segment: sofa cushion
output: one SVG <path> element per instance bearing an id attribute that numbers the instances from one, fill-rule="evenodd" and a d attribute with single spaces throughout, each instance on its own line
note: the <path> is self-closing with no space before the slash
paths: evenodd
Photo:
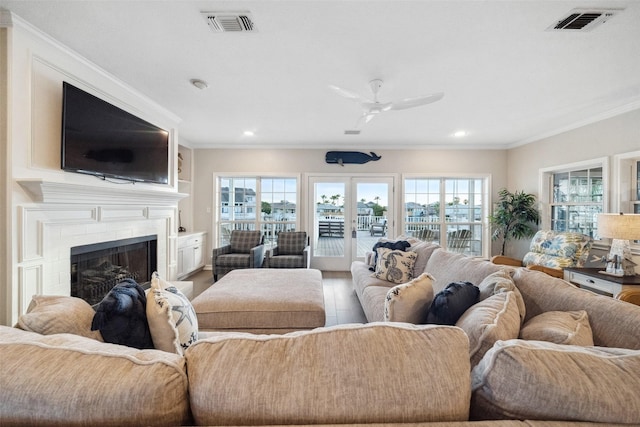
<path id="1" fill-rule="evenodd" d="M 454 325 L 466 310 L 478 301 L 479 290 L 476 286 L 469 282 L 453 282 L 434 296 L 433 301 L 428 310 L 426 322 L 431 324 Z"/>
<path id="2" fill-rule="evenodd" d="M 479 300 L 481 301 L 497 293 L 513 291 L 518 307 L 518 309 L 522 322 L 526 316 L 526 307 L 522 296 L 515 284 L 511 276 L 511 273 L 507 270 L 501 270 L 487 276 L 478 286 L 480 290 Z"/>
<path id="3" fill-rule="evenodd" d="M 414 277 L 418 277 L 422 273 L 426 272 L 426 266 L 428 261 L 432 254 L 436 249 L 441 248 L 439 245 L 431 242 L 418 241 L 418 242 L 412 245 L 408 250 L 416 252 L 417 256 L 414 265 L 413 269 L 413 273 Z"/>
<path id="4" fill-rule="evenodd" d="M 640 307 L 586 290 L 578 288 L 568 282 L 538 271 L 533 271 L 526 268 L 517 268 L 514 275 L 514 281 L 523 296 L 527 309 L 526 321 L 535 316 L 547 311 L 566 311 L 583 310 L 587 311 L 595 345 L 599 346 L 640 349 L 640 335 L 637 331 L 640 324 Z"/>
<path id="5" fill-rule="evenodd" d="M 395 323 L 371 323 L 344 325 L 279 335 L 255 335 L 239 333 L 226 333 L 200 340 L 186 350 L 192 413 L 198 425 L 243 425 L 385 423 L 400 422 L 457 421 L 467 420 L 470 397 L 470 373 L 467 337 L 461 329 L 452 327 Z M 243 369 L 228 369 L 241 363 Z"/>
<path id="6" fill-rule="evenodd" d="M 378 258 L 373 276 L 393 283 L 399 284 L 409 282 L 413 277 L 413 267 L 417 256 L 415 252 L 407 252 L 385 248 L 378 248 Z"/>
<path id="7" fill-rule="evenodd" d="M 62 296 L 34 295 L 26 313 L 20 316 L 18 320 L 17 326 L 22 329 L 44 335 L 67 333 L 78 335 L 98 340 L 98 341 L 104 341 L 99 331 L 92 331 L 91 326 L 95 312 L 93 308 L 84 300 L 76 297 Z"/>
<path id="8" fill-rule="evenodd" d="M 147 298 L 146 312 L 154 347 L 157 349 L 182 355 L 184 350 L 198 339 L 198 320 L 194 309 L 187 297 L 174 286 L 160 278 L 155 271 L 152 276 L 151 285 Z"/>
<path id="9" fill-rule="evenodd" d="M 151 425 L 187 425 L 190 421 L 188 394 L 188 383 L 184 358 L 177 355 L 156 350 L 140 350 L 124 346 L 99 342 L 89 338 L 68 334 L 40 335 L 15 328 L 0 326 L 0 353 L 2 357 L 0 376 L 0 425 L 13 425 L 48 426 L 55 425 L 128 426 Z"/>
<path id="10" fill-rule="evenodd" d="M 485 259 L 471 257 L 463 254 L 451 252 L 443 249 L 437 249 L 432 254 L 427 263 L 426 270 L 435 277 L 434 291 L 438 292 L 443 289 L 450 283 L 458 281 L 463 281 L 470 282 L 476 285 L 480 283 L 484 278 L 490 274 L 505 268 L 504 266 L 496 265 Z"/>
<path id="11" fill-rule="evenodd" d="M 384 312 L 384 321 L 399 322 L 404 322 L 416 324 L 420 324 L 425 323 L 428 309 L 433 299 L 434 294 L 432 285 L 433 277 L 427 273 L 423 273 L 409 282 L 404 284 L 394 286 L 386 293 Z"/>
<path id="12" fill-rule="evenodd" d="M 566 344 L 584 346 L 594 346 L 593 337 L 589 321 L 587 312 L 583 310 L 565 312 L 559 311 L 546 312 L 532 318 L 525 324 L 520 332 L 520 338 L 528 340 L 536 340 L 553 342 L 559 344 Z"/>
<path id="13" fill-rule="evenodd" d="M 488 350 L 499 340 L 505 340 L 517 338 L 520 330 L 520 317 L 516 294 L 512 291 L 498 293 L 474 305 L 467 310 L 455 324 L 465 331 L 470 341 L 470 351 L 471 367 L 476 366 Z"/>
<path id="14" fill-rule="evenodd" d="M 638 412 L 640 405 L 640 351 L 615 348 L 570 346 L 538 341 L 510 340 L 497 342 L 472 371 L 472 419 L 533 419 L 587 421 L 605 423 L 625 423 L 637 425 L 640 420 Z"/>

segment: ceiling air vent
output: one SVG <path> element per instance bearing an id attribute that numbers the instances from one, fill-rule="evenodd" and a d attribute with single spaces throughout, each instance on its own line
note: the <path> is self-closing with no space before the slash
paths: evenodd
<path id="1" fill-rule="evenodd" d="M 547 30 L 554 31 L 589 31 L 602 24 L 622 10 L 620 9 L 574 9 L 565 16 L 549 27 Z"/>
<path id="2" fill-rule="evenodd" d="M 211 30 L 215 32 L 256 32 L 257 30 L 249 12 L 201 12 Z"/>

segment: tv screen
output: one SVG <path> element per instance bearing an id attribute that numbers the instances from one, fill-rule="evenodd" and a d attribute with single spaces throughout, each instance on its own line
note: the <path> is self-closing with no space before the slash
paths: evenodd
<path id="1" fill-rule="evenodd" d="M 61 165 L 63 170 L 94 175 L 104 178 L 114 178 L 135 181 L 168 184 L 168 174 L 169 132 L 151 124 L 119 108 L 66 82 L 63 82 L 62 142 Z"/>

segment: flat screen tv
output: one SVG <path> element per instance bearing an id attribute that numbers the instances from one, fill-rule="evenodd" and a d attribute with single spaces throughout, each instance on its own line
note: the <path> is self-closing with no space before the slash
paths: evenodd
<path id="1" fill-rule="evenodd" d="M 63 81 L 62 137 L 61 164 L 62 170 L 94 175 L 103 178 L 116 178 L 135 182 L 168 183 L 169 157 L 169 132 L 143 120 L 111 104 L 68 83 Z"/>

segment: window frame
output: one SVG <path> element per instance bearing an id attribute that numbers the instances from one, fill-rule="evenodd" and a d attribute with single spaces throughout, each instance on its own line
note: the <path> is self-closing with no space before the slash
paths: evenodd
<path id="1" fill-rule="evenodd" d="M 301 175 L 294 173 L 214 173 L 213 178 L 213 210 L 212 225 L 214 246 L 221 246 L 229 243 L 224 241 L 224 237 L 221 232 L 221 226 L 228 224 L 240 224 L 240 228 L 233 226 L 231 228 L 261 230 L 265 236 L 265 248 L 275 247 L 276 241 L 275 233 L 276 229 L 297 230 L 301 229 L 301 218 L 304 213 L 301 200 Z M 255 208 L 256 212 L 255 219 L 222 219 L 220 210 L 225 209 L 221 202 L 221 179 L 254 179 L 256 183 L 255 196 Z M 295 220 L 291 221 L 285 220 L 280 221 L 272 220 L 263 220 L 262 213 L 263 179 L 290 179 L 295 180 Z M 236 204 L 232 210 L 228 204 L 225 208 L 230 212 L 235 211 L 239 208 Z"/>
<path id="2" fill-rule="evenodd" d="M 453 225 L 469 225 L 470 229 L 480 226 L 480 253 L 472 256 L 477 256 L 488 257 L 491 249 L 490 228 L 488 217 L 490 212 L 491 200 L 491 174 L 479 174 L 475 173 L 467 174 L 411 173 L 413 174 L 402 174 L 401 178 L 400 211 L 399 210 L 401 233 L 410 233 L 408 225 L 416 225 L 415 221 L 408 221 L 406 196 L 407 192 L 407 180 L 439 180 L 439 221 L 419 222 L 419 224 L 436 224 L 441 232 L 439 240 L 441 246 L 446 247 L 445 235 L 442 231 Z M 448 221 L 446 218 L 446 197 L 447 193 L 446 180 L 468 180 L 470 181 L 481 180 L 481 188 L 480 192 L 482 199 L 480 206 L 480 221 L 471 221 L 466 222 Z"/>
<path id="3" fill-rule="evenodd" d="M 555 174 L 561 173 L 581 171 L 587 169 L 602 168 L 602 200 L 601 202 L 603 214 L 609 212 L 609 189 L 610 183 L 609 160 L 607 156 L 573 163 L 553 166 L 539 169 L 539 199 L 541 218 L 540 229 L 550 230 L 552 225 L 552 206 L 556 205 L 553 201 L 553 179 Z M 597 236 L 597 224 L 594 225 L 594 244 L 602 244 L 602 240 Z M 584 205 L 596 205 L 593 202 L 589 203 L 585 202 Z"/>

